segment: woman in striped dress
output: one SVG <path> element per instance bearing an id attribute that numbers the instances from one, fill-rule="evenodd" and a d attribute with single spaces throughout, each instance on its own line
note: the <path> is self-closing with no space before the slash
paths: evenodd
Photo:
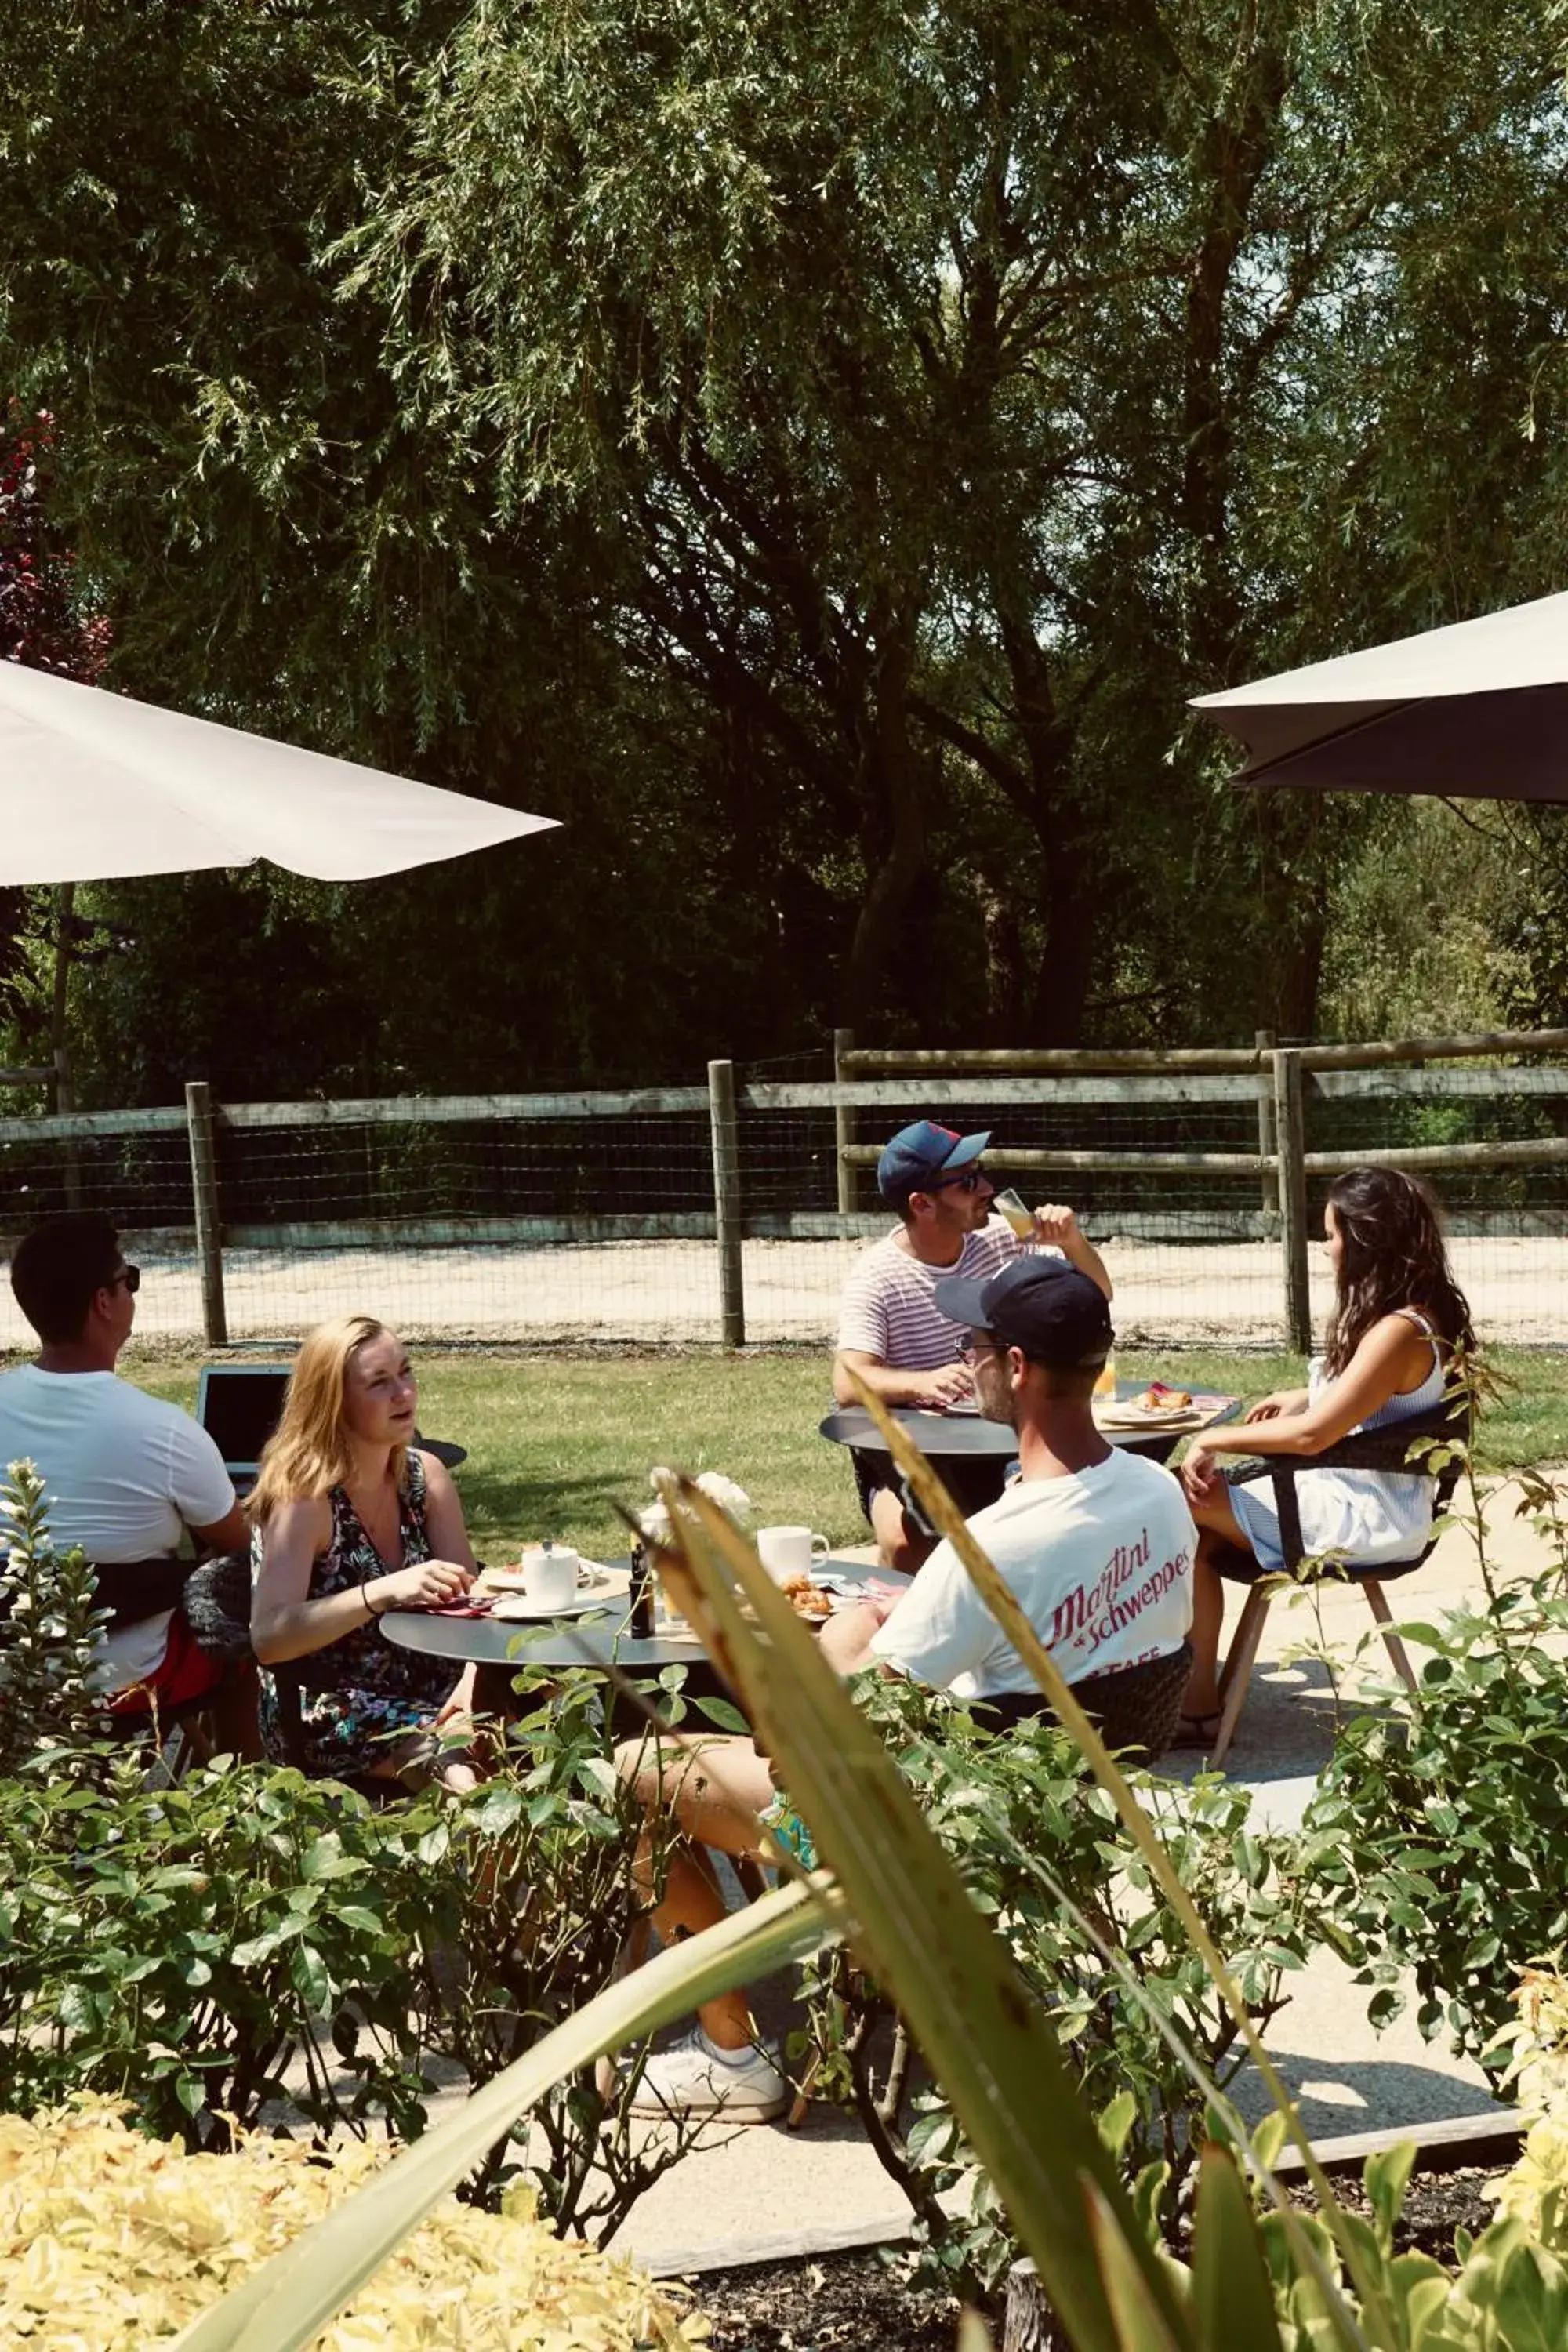
<path id="1" fill-rule="evenodd" d="M 1228 1565 L 1231 1576 L 1246 1582 L 1284 1567 L 1272 1483 L 1264 1480 L 1231 1488 L 1220 1475 L 1215 1456 L 1226 1452 L 1257 1458 L 1320 1453 L 1352 1433 L 1387 1429 L 1435 1409 L 1443 1397 L 1455 1354 L 1475 1346 L 1468 1307 L 1449 1269 L 1435 1197 L 1420 1181 L 1392 1168 L 1363 1168 L 1335 1181 L 1324 1212 L 1325 1242 L 1336 1285 L 1323 1357 L 1313 1359 L 1308 1388 L 1273 1393 L 1253 1407 L 1241 1424 L 1205 1430 L 1190 1449 L 1181 1473 L 1200 1536 L 1194 1578 L 1194 1664 L 1180 1744 L 1209 1747 L 1218 1718 L 1217 1660 L 1225 1597 L 1216 1555 L 1226 1546 L 1243 1557 Z M 1340 1557 L 1369 1569 L 1418 1560 L 1432 1535 L 1433 1483 L 1417 1474 L 1324 1468 L 1301 1475 L 1296 1487 L 1306 1558 Z"/>

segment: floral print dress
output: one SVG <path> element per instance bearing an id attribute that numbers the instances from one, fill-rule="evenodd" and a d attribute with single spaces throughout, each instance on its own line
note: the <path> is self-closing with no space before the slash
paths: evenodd
<path id="1" fill-rule="evenodd" d="M 363 1774 L 385 1765 L 391 1738 L 427 1728 L 460 1677 L 451 1662 L 401 1649 L 390 1643 L 373 1621 L 321 1650 L 290 1662 L 283 1671 L 299 1685 L 306 1771 L 316 1778 Z M 331 1490 L 331 1536 L 327 1552 L 313 1563 L 308 1598 L 315 1600 L 390 1572 L 341 1486 Z M 426 1523 L 426 1478 L 422 1457 L 412 1448 L 406 1457 L 407 1483 L 399 1505 L 401 1559 L 391 1566 L 414 1565 L 433 1557 Z M 276 1761 L 290 1761 L 280 1721 L 275 1670 L 264 1666 L 261 1675 L 261 1730 L 267 1751 Z M 262 1530 L 252 1536 L 252 1580 L 262 1563 Z"/>

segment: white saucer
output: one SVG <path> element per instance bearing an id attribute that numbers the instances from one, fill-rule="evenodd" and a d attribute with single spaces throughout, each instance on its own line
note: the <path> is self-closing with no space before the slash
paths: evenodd
<path id="1" fill-rule="evenodd" d="M 630 1571 L 612 1569 L 585 1560 L 581 1563 L 578 1590 L 572 1599 L 557 1605 L 544 1605 L 530 1600 L 523 1592 L 504 1590 L 492 1597 L 489 1616 L 498 1622 L 536 1622 L 579 1616 L 610 1609 L 626 1601 L 630 1590 Z"/>

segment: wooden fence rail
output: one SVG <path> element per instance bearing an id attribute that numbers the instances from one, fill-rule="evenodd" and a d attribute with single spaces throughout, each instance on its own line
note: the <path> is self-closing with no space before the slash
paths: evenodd
<path id="1" fill-rule="evenodd" d="M 1109 1075 L 1164 1070 L 1257 1071 L 1267 1067 L 1274 1046 L 1258 1044 L 1252 1048 L 1117 1049 L 845 1049 L 839 1066 L 846 1078 L 902 1074 L 1005 1072 Z M 1304 1068 L 1344 1070 L 1461 1057 L 1479 1057 L 1568 1052 L 1568 1029 L 1478 1033 L 1463 1036 L 1295 1046 Z"/>
<path id="2" fill-rule="evenodd" d="M 1256 1106 L 1257 1150 L 1050 1149 L 997 1143 L 988 1155 L 998 1167 L 1021 1173 L 1142 1175 L 1160 1186 L 1183 1178 L 1246 1183 L 1251 1204 L 1216 1213 L 1228 1231 L 1278 1240 L 1283 1330 L 1297 1348 L 1308 1344 L 1307 1181 L 1372 1162 L 1433 1171 L 1504 1171 L 1568 1162 L 1568 1135 L 1330 1151 L 1305 1148 L 1312 1106 L 1343 1100 L 1568 1098 L 1568 1029 L 1331 1045 L 1279 1046 L 1262 1031 L 1251 1048 L 1110 1052 L 1048 1049 L 858 1050 L 847 1032 L 835 1033 L 833 1082 L 742 1082 L 731 1061 L 710 1062 L 706 1086 L 218 1104 L 195 1081 L 183 1105 L 0 1119 L 0 1146 L 47 1145 L 58 1149 L 68 1188 L 79 1180 L 82 1145 L 182 1132 L 188 1140 L 205 1329 L 210 1345 L 226 1344 L 222 1247 L 286 1245 L 297 1229 L 221 1220 L 218 1141 L 225 1136 L 276 1130 L 685 1118 L 706 1128 L 712 1206 L 653 1213 L 355 1219 L 304 1229 L 339 1246 L 510 1239 L 594 1242 L 637 1236 L 712 1238 L 720 1253 L 721 1339 L 731 1347 L 745 1339 L 742 1236 L 847 1236 L 867 1230 L 865 1176 L 879 1158 L 879 1142 L 858 1140 L 928 1109 L 950 1113 L 1147 1104 L 1172 1109 L 1204 1104 Z M 743 1132 L 747 1117 L 795 1113 L 831 1116 L 837 1209 L 747 1211 L 743 1200 Z M 0 1083 L 48 1083 L 53 1070 L 0 1070 Z M 1157 1207 L 1153 1223 L 1173 1234 L 1184 1228 Z M 1533 1213 L 1542 1231 L 1563 1213 Z"/>

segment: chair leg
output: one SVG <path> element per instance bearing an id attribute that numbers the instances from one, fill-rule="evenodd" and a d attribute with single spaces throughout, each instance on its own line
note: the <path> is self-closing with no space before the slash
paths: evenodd
<path id="1" fill-rule="evenodd" d="M 177 1726 L 193 1762 L 199 1764 L 210 1763 L 217 1753 L 216 1734 L 212 1716 L 205 1710 L 187 1717 Z"/>
<path id="2" fill-rule="evenodd" d="M 767 1889 L 769 1882 L 766 1866 L 761 1860 L 750 1856 L 731 1854 L 727 1856 L 748 1905 L 756 1902 Z"/>
<path id="3" fill-rule="evenodd" d="M 1403 1641 L 1391 1630 L 1394 1621 L 1383 1584 L 1373 1576 L 1360 1579 L 1369 1607 L 1382 1632 L 1384 1643 L 1393 1664 L 1408 1689 L 1415 1693 L 1418 1686 L 1418 1678 L 1412 1666 Z"/>
<path id="4" fill-rule="evenodd" d="M 1208 1760 L 1217 1767 L 1227 1752 L 1245 1698 L 1273 1594 L 1263 1587 L 1255 1585 L 1250 1591 L 1220 1675 L 1219 1685 L 1222 1706 L 1219 1729 Z"/>
<path id="5" fill-rule="evenodd" d="M 786 2118 L 786 2128 L 793 2131 L 800 2127 L 808 2116 L 816 2080 L 823 2063 L 821 2053 L 815 2052 L 796 2087 Z"/>

